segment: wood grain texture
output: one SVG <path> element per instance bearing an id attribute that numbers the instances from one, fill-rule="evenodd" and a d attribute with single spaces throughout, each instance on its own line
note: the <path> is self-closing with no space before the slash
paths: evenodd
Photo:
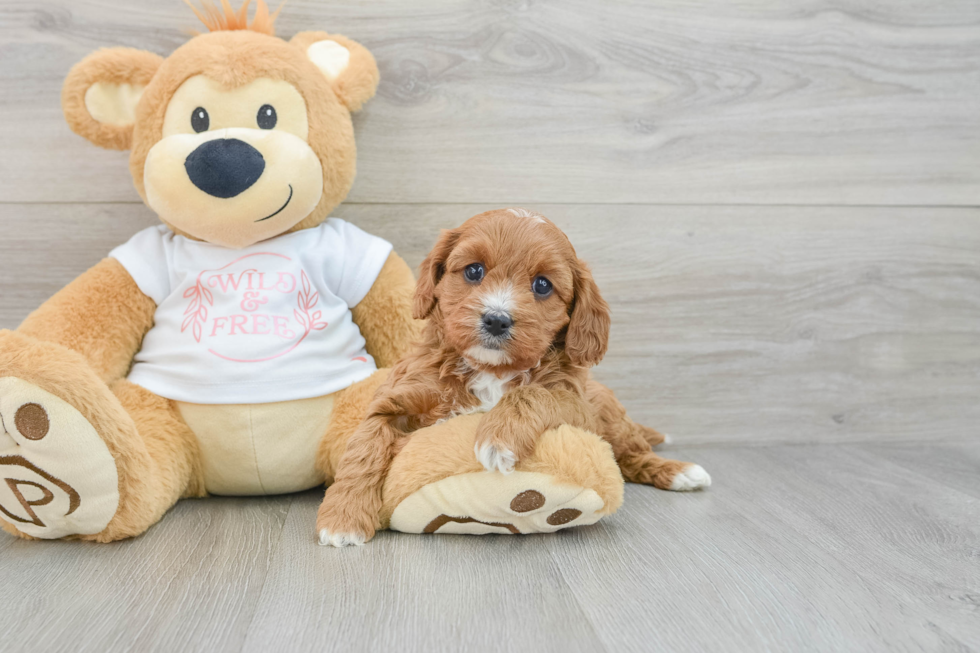
<path id="1" fill-rule="evenodd" d="M 974 440 L 980 432 L 980 241 L 980 209 L 812 207 L 668 207 L 535 204 L 567 231 L 582 258 L 590 263 L 614 316 L 610 352 L 595 374 L 617 392 L 635 418 L 669 432 L 686 443 L 842 442 L 864 440 Z M 140 228 L 156 223 L 151 213 L 141 205 L 0 205 L 0 222 L 8 227 L 0 245 L 0 327 L 13 327 L 37 305 Z M 415 267 L 434 242 L 439 229 L 452 227 L 490 205 L 360 205 L 346 204 L 336 214 L 388 240 Z"/>
<path id="2" fill-rule="evenodd" d="M 370 47 L 383 73 L 378 96 L 357 119 L 361 171 L 350 199 L 359 202 L 502 202 L 854 204 L 980 205 L 980 5 L 973 0 L 896 2 L 816 0 L 791 3 L 736 3 L 713 0 L 630 1 L 436 0 L 424 4 L 387 0 L 330 2 L 291 0 L 278 25 L 282 35 L 316 28 L 345 33 Z M 60 84 L 71 65 L 98 47 L 123 45 L 168 54 L 187 39 L 181 30 L 195 28 L 195 19 L 182 2 L 153 0 L 0 0 L 0 102 L 1 120 L 0 201 L 133 201 L 125 154 L 100 151 L 70 133 L 60 113 Z"/>
<path id="3" fill-rule="evenodd" d="M 490 538 L 411 536 L 383 532 L 368 546 L 339 550 L 315 545 L 314 526 L 322 492 L 297 497 L 284 529 L 277 563 L 270 570 L 242 651 L 348 650 L 377 651 L 400 650 L 429 651 L 595 651 L 603 648 L 586 614 L 563 580 L 562 573 L 549 554 L 546 537 Z"/>
<path id="4" fill-rule="evenodd" d="M 980 651 L 980 558 L 980 476 L 948 473 L 980 459 L 980 444 L 970 444 L 731 447 L 674 448 L 675 455 L 701 463 L 713 474 L 714 487 L 703 493 L 676 494 L 630 484 L 622 510 L 591 527 L 528 537 L 417 536 L 383 532 L 366 547 L 338 550 L 316 546 L 313 533 L 320 492 L 265 499 L 185 501 L 144 537 L 115 545 L 21 542 L 0 533 L 0 623 L 3 653 L 43 650 L 139 651 L 315 651 L 387 650 L 432 651 L 862 651 Z"/>
<path id="5" fill-rule="evenodd" d="M 707 467 L 715 482 L 709 493 L 694 495 L 660 493 L 629 485 L 624 508 L 601 528 L 579 530 L 550 542 L 564 577 L 587 612 L 607 650 L 628 651 L 672 650 L 677 651 L 733 650 L 826 651 L 975 650 L 980 644 L 980 622 L 976 618 L 980 566 L 976 554 L 980 533 L 976 496 L 949 486 L 931 474 L 883 462 L 881 454 L 895 449 L 894 445 L 862 448 L 817 446 L 693 450 L 681 452 Z M 920 454 L 926 466 L 945 466 L 960 456 L 959 449 L 934 446 Z M 599 563 L 581 564 L 582 549 L 604 554 Z M 974 475 L 973 492 L 980 489 L 980 478 Z"/>
<path id="6" fill-rule="evenodd" d="M 22 651 L 240 651 L 268 569 L 278 547 L 280 536 L 293 496 L 257 500 L 217 498 L 179 503 L 159 525 L 140 538 L 107 545 L 76 542 L 29 542 L 0 533 L 0 644 L 3 653 Z"/>

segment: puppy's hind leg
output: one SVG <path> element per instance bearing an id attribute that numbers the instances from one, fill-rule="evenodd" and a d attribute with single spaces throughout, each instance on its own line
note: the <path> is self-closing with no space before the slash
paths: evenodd
<path id="1" fill-rule="evenodd" d="M 652 447 L 663 443 L 668 440 L 667 436 L 654 429 L 635 422 L 628 416 L 625 408 L 616 397 L 612 390 L 590 378 L 586 386 L 586 395 L 588 403 L 594 408 L 598 423 L 599 435 L 610 441 L 617 440 L 631 440 L 638 437 L 645 441 Z"/>
<path id="2" fill-rule="evenodd" d="M 663 490 L 680 491 L 699 490 L 711 486 L 711 477 L 700 465 L 663 458 L 650 451 L 642 451 L 617 455 L 617 460 L 624 478 L 630 482 L 648 484 Z"/>
<path id="3" fill-rule="evenodd" d="M 670 443 L 671 439 L 668 435 L 660 432 L 653 428 L 634 422 L 627 416 L 626 419 L 636 433 L 637 433 L 652 447 L 665 443 Z"/>
<path id="4" fill-rule="evenodd" d="M 663 490 L 682 491 L 702 489 L 711 485 L 711 478 L 700 465 L 662 458 L 651 451 L 651 439 L 660 434 L 655 431 L 634 423 L 626 415 L 625 410 L 610 390 L 591 380 L 587 388 L 588 401 L 598 412 L 598 434 L 612 446 L 613 452 L 625 480 L 629 482 L 648 484 Z"/>

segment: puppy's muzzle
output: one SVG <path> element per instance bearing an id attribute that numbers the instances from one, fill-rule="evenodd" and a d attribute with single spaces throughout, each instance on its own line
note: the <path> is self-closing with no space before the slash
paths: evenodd
<path id="1" fill-rule="evenodd" d="M 501 339 L 505 339 L 510 337 L 510 332 L 513 325 L 513 320 L 509 314 L 500 312 L 487 312 L 482 315 L 481 327 L 484 333 L 494 338 Z"/>

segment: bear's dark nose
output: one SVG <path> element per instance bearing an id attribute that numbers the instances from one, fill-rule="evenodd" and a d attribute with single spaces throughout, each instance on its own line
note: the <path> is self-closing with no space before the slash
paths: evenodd
<path id="1" fill-rule="evenodd" d="M 246 142 L 236 139 L 215 139 L 200 145 L 185 159 L 185 169 L 192 183 L 203 192 L 218 198 L 228 198 L 235 197 L 249 188 L 257 181 L 264 171 L 265 162 L 261 153 Z"/>

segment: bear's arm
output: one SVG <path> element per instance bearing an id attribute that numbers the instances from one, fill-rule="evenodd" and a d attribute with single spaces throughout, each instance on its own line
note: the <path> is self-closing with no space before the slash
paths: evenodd
<path id="1" fill-rule="evenodd" d="M 400 256 L 392 251 L 377 278 L 365 297 L 352 309 L 352 316 L 366 341 L 366 348 L 379 367 L 391 367 L 407 352 L 420 333 L 422 322 L 413 319 L 412 310 L 415 281 L 410 268 Z"/>
<path id="2" fill-rule="evenodd" d="M 126 375 L 146 333 L 153 324 L 156 306 L 154 301 L 143 294 L 126 269 L 116 259 L 106 258 L 71 282 L 28 316 L 18 328 L 18 332 L 40 340 L 59 344 L 82 354 L 106 383 Z"/>

